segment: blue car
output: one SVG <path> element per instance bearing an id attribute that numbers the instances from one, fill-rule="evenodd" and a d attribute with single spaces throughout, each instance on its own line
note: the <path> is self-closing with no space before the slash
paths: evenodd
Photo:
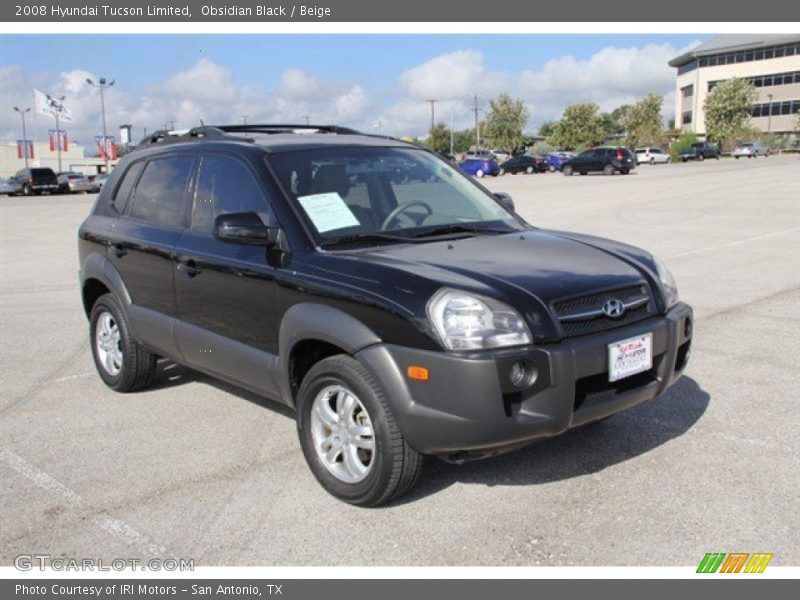
<path id="1" fill-rule="evenodd" d="M 467 157 L 458 164 L 459 168 L 466 174 L 481 178 L 487 175 L 496 176 L 499 174 L 500 168 L 496 160 L 485 157 Z"/>
<path id="2" fill-rule="evenodd" d="M 549 169 L 551 172 L 556 171 L 560 171 L 564 163 L 571 158 L 575 157 L 575 153 L 571 152 L 555 152 L 547 154 L 547 158 L 549 163 Z"/>

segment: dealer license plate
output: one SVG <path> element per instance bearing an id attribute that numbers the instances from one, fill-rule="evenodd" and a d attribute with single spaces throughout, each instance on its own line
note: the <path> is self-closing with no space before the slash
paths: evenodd
<path id="1" fill-rule="evenodd" d="M 609 381 L 613 382 L 652 369 L 652 334 L 648 333 L 608 345 L 609 375 Z"/>

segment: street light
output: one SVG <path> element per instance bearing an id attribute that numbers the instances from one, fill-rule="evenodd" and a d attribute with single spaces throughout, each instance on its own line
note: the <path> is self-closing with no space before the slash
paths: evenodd
<path id="1" fill-rule="evenodd" d="M 54 115 L 56 130 L 56 140 L 58 163 L 58 171 L 61 172 L 62 170 L 61 142 L 60 131 L 60 110 L 53 110 Z M 65 100 L 65 96 L 61 96 L 56 98 L 59 102 L 63 109 L 63 101 Z"/>
<path id="2" fill-rule="evenodd" d="M 88 85 L 100 88 L 103 135 L 103 151 L 105 166 L 105 172 L 109 173 L 109 163 L 108 152 L 107 135 L 106 120 L 104 94 L 105 89 L 113 86 L 116 80 L 107 81 L 105 77 L 100 77 L 96 83 L 90 78 L 85 79 Z"/>
<path id="3" fill-rule="evenodd" d="M 29 166 L 28 157 L 28 151 L 26 129 L 25 114 L 31 111 L 31 107 L 28 107 L 21 109 L 15 105 L 14 110 L 20 113 L 22 123 L 23 145 L 23 152 L 26 170 Z"/>

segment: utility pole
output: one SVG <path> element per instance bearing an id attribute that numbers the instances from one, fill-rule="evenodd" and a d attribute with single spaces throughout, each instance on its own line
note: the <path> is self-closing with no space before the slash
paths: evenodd
<path id="1" fill-rule="evenodd" d="M 431 109 L 431 119 L 430 132 L 432 135 L 435 125 L 435 105 L 438 100 L 436 99 L 429 99 L 425 101 L 429 103 L 430 103 Z"/>
<path id="2" fill-rule="evenodd" d="M 27 141 L 26 128 L 25 114 L 31 111 L 31 107 L 28 107 L 21 109 L 15 105 L 14 110 L 20 114 L 22 123 L 23 151 L 25 166 L 26 170 L 29 166 L 28 147 Z"/>
<path id="3" fill-rule="evenodd" d="M 476 137 L 476 151 L 480 151 L 480 131 L 479 112 L 480 110 L 478 100 L 478 96 L 474 94 L 473 99 L 473 109 L 475 121 Z"/>
<path id="4" fill-rule="evenodd" d="M 248 116 L 250 115 L 242 115 L 241 117 L 243 125 L 248 125 Z"/>
<path id="5" fill-rule="evenodd" d="M 109 173 L 109 157 L 107 136 L 106 117 L 104 94 L 106 88 L 114 86 L 115 80 L 107 81 L 105 77 L 100 77 L 96 83 L 91 78 L 87 78 L 86 82 L 91 86 L 100 88 L 103 137 L 103 153 L 105 165 L 105 172 Z"/>
<path id="6" fill-rule="evenodd" d="M 310 116 L 308 115 L 302 117 L 305 121 L 305 125 L 308 126 L 310 122 Z"/>
<path id="7" fill-rule="evenodd" d="M 57 152 L 58 168 L 58 172 L 62 171 L 61 141 L 60 134 L 60 110 L 55 110 L 54 114 L 56 130 L 56 140 Z M 58 100 L 60 104 L 65 100 L 65 96 L 61 96 Z"/>

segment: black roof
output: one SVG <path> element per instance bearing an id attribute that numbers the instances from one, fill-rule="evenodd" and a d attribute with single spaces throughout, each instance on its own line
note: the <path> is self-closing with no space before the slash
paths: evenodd
<path id="1" fill-rule="evenodd" d="M 299 150 L 333 146 L 409 147 L 414 145 L 391 137 L 361 133 L 353 129 L 332 125 L 259 124 L 244 125 L 203 126 L 180 132 L 161 130 L 144 137 L 136 149 L 150 149 L 175 144 L 204 142 L 226 142 L 259 146 L 268 151 Z"/>

